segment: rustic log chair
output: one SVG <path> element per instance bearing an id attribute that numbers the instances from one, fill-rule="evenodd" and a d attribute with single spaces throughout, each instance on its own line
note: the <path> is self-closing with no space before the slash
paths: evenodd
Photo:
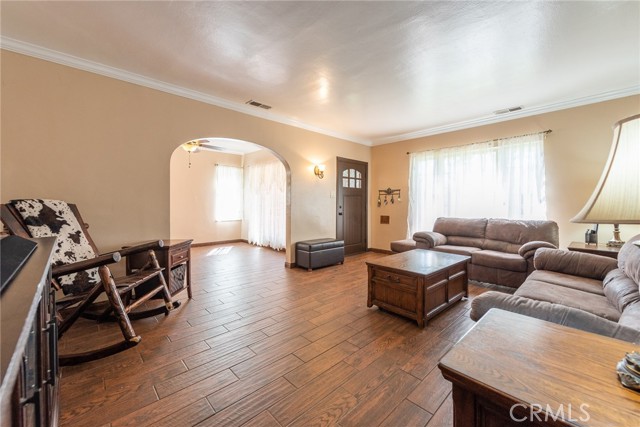
<path id="1" fill-rule="evenodd" d="M 23 237 L 34 237 L 57 236 L 57 248 L 54 254 L 52 273 L 52 286 L 66 295 L 62 298 L 56 298 L 56 310 L 58 338 L 62 336 L 80 316 L 101 321 L 116 319 L 124 337 L 124 341 L 86 352 L 59 356 L 60 365 L 72 365 L 108 356 L 137 345 L 142 338 L 135 333 L 130 320 L 162 314 L 166 314 L 180 303 L 173 303 L 153 249 L 163 247 L 163 240 L 145 243 L 117 251 L 98 255 L 98 251 L 76 206 L 62 201 L 37 199 L 33 200 L 16 200 L 0 205 L 0 217 L 8 232 Z M 128 275 L 114 279 L 107 265 L 119 262 L 121 257 L 147 251 L 149 259 L 145 266 Z M 162 295 L 165 304 L 157 308 L 132 312 L 158 293 Z M 159 284 L 148 292 L 133 299 L 132 294 L 137 286 L 156 277 Z M 108 299 L 103 302 L 94 302 L 104 291 Z"/>

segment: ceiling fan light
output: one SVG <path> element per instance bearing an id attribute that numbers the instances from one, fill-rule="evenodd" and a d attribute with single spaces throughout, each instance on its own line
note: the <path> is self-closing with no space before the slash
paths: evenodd
<path id="1" fill-rule="evenodd" d="M 200 148 L 198 143 L 194 141 L 190 141 L 181 145 L 182 149 L 190 153 L 194 153 L 199 152 Z"/>

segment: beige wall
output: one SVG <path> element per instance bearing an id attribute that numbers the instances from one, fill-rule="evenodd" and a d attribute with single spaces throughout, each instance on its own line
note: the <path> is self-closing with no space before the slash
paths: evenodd
<path id="1" fill-rule="evenodd" d="M 568 222 L 589 197 L 605 163 L 611 141 L 611 126 L 615 121 L 640 112 L 640 95 L 511 121 L 371 148 L 75 69 L 1 50 L 1 107 L 0 200 L 4 202 L 12 198 L 28 197 L 57 198 L 77 203 L 86 221 L 90 223 L 92 236 L 102 250 L 117 248 L 121 243 L 178 235 L 170 231 L 170 162 L 173 152 L 181 143 L 195 138 L 224 137 L 254 142 L 271 150 L 290 167 L 290 216 L 287 261 L 291 262 L 294 242 L 310 238 L 335 236 L 335 156 L 370 162 L 370 248 L 388 249 L 391 240 L 404 238 L 406 234 L 408 159 L 406 152 L 475 142 L 549 129 L 553 130 L 546 142 L 548 217 L 560 223 L 562 245 L 582 239 L 586 225 Z M 380 208 L 376 207 L 377 189 L 402 188 L 403 202 Z M 325 179 L 319 180 L 313 174 L 313 164 L 326 164 Z M 610 235 L 611 226 L 601 226 L 599 239 L 604 240 Z M 623 239 L 640 230 L 636 227 L 623 226 Z M 390 215 L 390 225 L 379 225 L 379 215 Z"/>
<path id="2" fill-rule="evenodd" d="M 291 171 L 291 218 L 286 261 L 292 262 L 292 245 L 295 241 L 315 237 L 335 236 L 335 199 L 329 196 L 335 189 L 335 157 L 340 156 L 370 162 L 370 148 L 361 145 L 281 124 L 34 58 L 1 50 L 2 93 L 1 102 L 1 201 L 23 197 L 57 198 L 77 203 L 86 221 L 90 223 L 92 236 L 102 251 L 117 248 L 122 243 L 170 236 L 170 158 L 176 147 L 188 140 L 204 137 L 224 137 L 249 141 L 271 149 L 287 162 Z M 327 164 L 326 178 L 320 181 L 312 174 L 312 165 L 318 162 Z"/>
<path id="3" fill-rule="evenodd" d="M 231 221 L 217 222 L 214 217 L 215 207 L 215 164 L 242 167 L 244 156 L 203 150 L 190 155 L 191 166 L 189 168 L 189 153 L 178 147 L 171 156 L 170 167 L 170 238 L 175 239 L 189 238 L 194 239 L 194 243 L 207 243 L 231 240 L 237 240 L 241 238 L 242 221 Z"/>
<path id="4" fill-rule="evenodd" d="M 616 121 L 640 112 L 640 95 L 620 99 L 459 131 L 374 147 L 372 151 L 371 184 L 371 247 L 388 250 L 390 241 L 406 238 L 408 202 L 407 191 L 409 160 L 407 153 L 484 141 L 551 129 L 552 133 L 547 136 L 545 143 L 546 190 L 548 211 L 548 218 L 557 222 L 560 229 L 560 244 L 565 247 L 572 241 L 582 241 L 588 225 L 569 223 L 570 219 L 577 214 L 592 193 L 604 167 L 612 140 L 612 126 Z M 378 208 L 375 204 L 378 189 L 388 188 L 402 188 L 403 203 Z M 621 225 L 622 237 L 626 239 L 640 232 L 640 226 Z M 599 241 L 606 241 L 611 237 L 612 225 L 601 225 L 599 231 Z M 380 225 L 379 215 L 390 215 L 390 225 Z"/>

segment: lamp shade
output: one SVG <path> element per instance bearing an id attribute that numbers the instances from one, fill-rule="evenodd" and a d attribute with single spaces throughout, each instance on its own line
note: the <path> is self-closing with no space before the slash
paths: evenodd
<path id="1" fill-rule="evenodd" d="M 614 126 L 613 142 L 605 168 L 593 193 L 583 208 L 571 221 L 581 223 L 628 224 L 640 224 L 640 114 L 619 121 Z"/>

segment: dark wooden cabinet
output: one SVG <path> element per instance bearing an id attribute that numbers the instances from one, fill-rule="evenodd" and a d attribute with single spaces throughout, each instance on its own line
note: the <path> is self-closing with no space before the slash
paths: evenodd
<path id="1" fill-rule="evenodd" d="M 1 335 L 0 356 L 0 368 L 2 383 L 0 390 L 0 426 L 58 426 L 58 379 L 57 331 L 55 319 L 55 294 L 50 287 L 51 277 L 50 266 L 55 238 L 32 239 L 39 245 L 13 280 L 3 292 L 0 298 L 0 331 Z"/>
<path id="2" fill-rule="evenodd" d="M 192 299 L 191 280 L 191 265 L 190 252 L 192 239 L 169 239 L 164 241 L 164 247 L 155 250 L 156 255 L 160 266 L 164 268 L 163 274 L 171 295 L 173 296 L 187 288 L 188 297 Z M 142 253 L 128 256 L 126 262 L 127 275 L 144 264 L 148 261 L 146 254 Z M 139 286 L 136 290 L 144 293 L 146 289 L 151 289 L 157 286 L 157 281 L 152 279 L 146 283 Z"/>
<path id="3" fill-rule="evenodd" d="M 595 426 L 637 427 L 640 419 L 640 393 L 624 388 L 617 379 L 616 364 L 629 352 L 640 351 L 640 346 L 634 344 L 501 310 L 492 309 L 440 360 L 439 367 L 444 378 L 452 382 L 453 416 L 454 427 Z"/>

